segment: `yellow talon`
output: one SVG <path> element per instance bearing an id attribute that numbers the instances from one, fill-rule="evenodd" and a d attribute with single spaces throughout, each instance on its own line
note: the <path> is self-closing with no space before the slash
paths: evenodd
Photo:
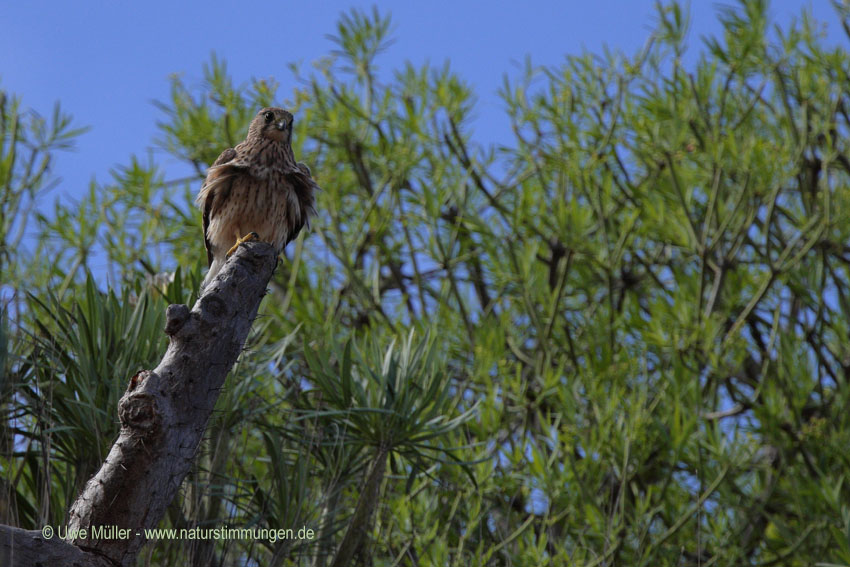
<path id="1" fill-rule="evenodd" d="M 226 257 L 228 258 L 235 252 L 239 245 L 245 242 L 259 241 L 259 235 L 255 232 L 251 232 L 238 239 L 234 245 L 227 251 Z"/>

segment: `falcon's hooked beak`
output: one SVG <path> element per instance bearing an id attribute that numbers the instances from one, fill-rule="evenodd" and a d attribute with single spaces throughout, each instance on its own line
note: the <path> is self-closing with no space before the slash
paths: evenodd
<path id="1" fill-rule="evenodd" d="M 286 129 L 286 122 L 283 120 L 281 120 L 275 123 L 276 130 L 277 129 L 282 131 Z"/>

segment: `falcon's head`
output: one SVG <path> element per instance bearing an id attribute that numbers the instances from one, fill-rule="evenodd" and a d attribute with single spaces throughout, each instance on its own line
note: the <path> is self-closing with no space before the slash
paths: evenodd
<path id="1" fill-rule="evenodd" d="M 281 142 L 289 143 L 291 139 L 293 118 L 293 115 L 289 112 L 280 108 L 272 107 L 268 107 L 260 110 L 252 122 L 249 129 L 249 137 L 265 138 Z"/>

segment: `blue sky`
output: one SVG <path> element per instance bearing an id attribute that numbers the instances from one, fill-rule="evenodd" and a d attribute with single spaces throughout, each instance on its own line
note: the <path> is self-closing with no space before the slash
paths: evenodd
<path id="1" fill-rule="evenodd" d="M 4 3 L 0 41 L 0 87 L 22 97 L 24 106 L 48 114 L 57 100 L 75 119 L 75 124 L 92 128 L 78 140 L 76 152 L 59 154 L 54 170 L 63 180 L 48 199 L 78 196 L 93 178 L 106 183 L 111 167 L 128 162 L 131 154 L 144 156 L 153 145 L 157 121 L 163 117 L 152 101 L 168 99 L 169 75 L 180 72 L 191 86 L 200 84 L 202 69 L 213 51 L 224 60 L 237 84 L 256 78 L 275 77 L 280 84 L 279 96 L 285 100 L 293 87 L 288 62 L 307 64 L 329 53 L 334 44 L 326 37 L 334 32 L 339 13 L 355 6 L 368 10 L 374 2 L 205 2 L 86 0 L 67 2 L 31 0 Z M 477 141 L 485 144 L 510 142 L 508 122 L 497 94 L 505 73 L 518 75 L 518 64 L 529 55 L 535 64 L 556 65 L 567 55 L 589 50 L 599 52 L 605 45 L 631 53 L 644 44 L 656 16 L 652 0 L 480 2 L 438 0 L 429 2 L 380 2 L 378 8 L 393 17 L 395 43 L 378 61 L 384 72 L 400 67 L 407 59 L 413 63 L 450 61 L 451 67 L 473 86 L 478 98 L 474 123 Z M 772 19 L 785 24 L 805 6 L 827 27 L 830 43 L 845 43 L 837 16 L 827 0 L 799 1 L 784 0 L 771 2 Z M 690 53 L 695 54 L 701 47 L 700 37 L 717 32 L 716 3 L 696 0 L 691 5 Z M 176 160 L 157 151 L 157 159 L 171 178 L 186 172 Z"/>

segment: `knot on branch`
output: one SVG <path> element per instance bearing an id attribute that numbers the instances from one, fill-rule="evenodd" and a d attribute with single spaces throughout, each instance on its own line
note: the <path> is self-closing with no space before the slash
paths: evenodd
<path id="1" fill-rule="evenodd" d="M 132 376 L 129 382 L 127 389 L 127 393 L 134 391 L 137 387 L 141 385 L 146 379 L 150 377 L 151 373 L 149 370 L 141 370 Z"/>
<path id="2" fill-rule="evenodd" d="M 148 438 L 153 436 L 160 430 L 161 416 L 156 400 L 152 395 L 142 392 L 126 394 L 120 401 L 118 411 L 120 421 L 123 427 L 131 431 L 134 436 L 144 437 Z"/>
<path id="3" fill-rule="evenodd" d="M 190 315 L 190 311 L 187 305 L 183 304 L 173 304 L 168 306 L 166 313 L 167 322 L 165 328 L 165 333 L 169 336 L 173 336 L 179 332 L 188 320 Z"/>
<path id="4" fill-rule="evenodd" d="M 204 313 L 210 315 L 215 318 L 219 318 L 223 316 L 227 313 L 227 305 L 221 298 L 216 295 L 204 295 L 201 299 L 201 307 Z"/>

